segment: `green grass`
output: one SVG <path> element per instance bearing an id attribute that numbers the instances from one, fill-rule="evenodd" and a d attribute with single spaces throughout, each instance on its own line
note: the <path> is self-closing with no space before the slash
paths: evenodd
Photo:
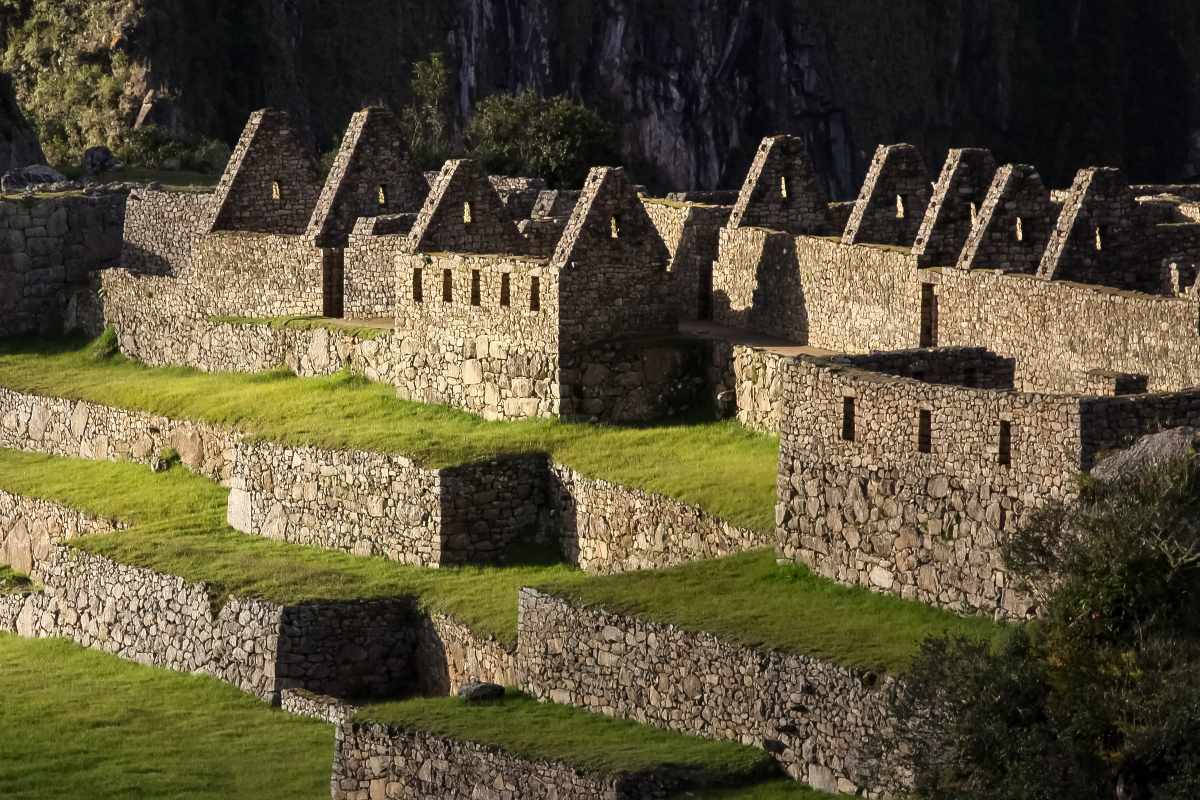
<path id="1" fill-rule="evenodd" d="M 391 332 L 390 328 L 358 324 L 342 320 L 318 316 L 247 317 L 243 316 L 226 316 L 217 315 L 209 317 L 209 322 L 241 326 L 252 326 L 267 325 L 275 329 L 286 329 L 305 330 L 324 329 L 335 332 L 347 333 L 359 339 L 367 339 L 382 338 Z"/>
<path id="2" fill-rule="evenodd" d="M 567 579 L 575 572 L 563 564 L 428 569 L 403 565 L 380 558 L 367 558 L 280 542 L 234 531 L 225 524 L 227 490 L 180 467 L 159 474 L 137 464 L 98 462 L 0 450 L 0 487 L 11 492 L 61 502 L 99 516 L 127 521 L 135 526 L 125 531 L 82 537 L 71 542 L 72 546 L 124 563 L 209 583 L 215 605 L 230 595 L 259 597 L 279 603 L 382 597 L 413 597 L 427 610 L 447 613 L 479 634 L 490 635 L 509 645 L 516 642 L 517 594 L 522 586 L 552 578 Z"/>
<path id="3" fill-rule="evenodd" d="M 0 595 L 18 593 L 23 593 L 31 590 L 33 587 L 32 581 L 26 576 L 16 572 L 7 566 L 0 564 Z"/>
<path id="4" fill-rule="evenodd" d="M 121 170 L 105 173 L 96 180 L 103 182 L 149 183 L 156 182 L 170 189 L 203 189 L 215 186 L 221 176 L 216 174 L 209 174 L 179 170 L 159 170 L 143 168 L 128 167 Z M 77 165 L 55 168 L 70 179 L 77 180 L 83 176 L 83 169 Z"/>
<path id="5" fill-rule="evenodd" d="M 459 464 L 503 454 L 542 452 L 586 475 L 669 496 L 699 506 L 733 524 L 762 531 L 772 530 L 778 445 L 777 438 L 749 432 L 734 421 L 625 427 L 564 423 L 554 420 L 491 423 L 457 410 L 399 400 L 391 387 L 343 374 L 324 378 L 297 378 L 283 371 L 257 375 L 208 374 L 181 368 L 148 368 L 111 354 L 112 336 L 96 344 L 7 341 L 0 344 L 0 385 L 24 392 L 80 399 L 180 418 L 191 418 L 234 427 L 251 434 L 291 444 L 400 453 L 430 467 Z"/>
<path id="6" fill-rule="evenodd" d="M 317 800 L 327 797 L 333 742 L 332 727 L 320 722 L 291 717 L 212 678 L 187 675 L 136 665 L 59 640 L 27 640 L 0 634 L 0 780 L 5 800 L 40 800 L 53 797 L 86 797 L 90 800 L 128 800 L 132 798 L 172 798 L 176 800 L 227 800 L 234 797 L 261 800 Z"/>
<path id="7" fill-rule="evenodd" d="M 605 774 L 642 771 L 669 764 L 699 769 L 731 786 L 771 772 L 774 766 L 773 758 L 760 749 L 729 742 L 712 741 L 597 715 L 566 706 L 542 703 L 510 690 L 503 700 L 469 705 L 456 697 L 407 700 L 366 706 L 359 711 L 355 719 L 389 723 L 407 730 L 423 731 L 459 740 L 495 746 L 525 759 L 543 759 L 568 763 L 583 772 Z"/>
<path id="8" fill-rule="evenodd" d="M 744 788 L 720 789 L 702 792 L 686 793 L 679 796 L 679 800 L 830 800 L 839 796 L 824 793 L 790 780 L 775 780 Z"/>
<path id="9" fill-rule="evenodd" d="M 1007 628 L 978 617 L 962 617 L 920 604 L 862 589 L 842 586 L 817 576 L 802 566 L 777 566 L 772 551 L 758 551 L 712 561 L 698 562 L 669 570 L 636 572 L 581 580 L 574 576 L 544 582 L 536 588 L 570 598 L 577 603 L 715 634 L 724 640 L 748 646 L 792 651 L 854 667 L 897 673 L 907 669 L 921 640 L 930 635 L 949 632 L 986 639 L 1001 637 Z"/>

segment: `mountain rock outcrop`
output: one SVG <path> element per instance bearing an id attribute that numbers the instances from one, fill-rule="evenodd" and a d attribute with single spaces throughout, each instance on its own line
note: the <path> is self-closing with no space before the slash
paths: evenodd
<path id="1" fill-rule="evenodd" d="M 44 158 L 35 133 L 23 114 L 15 98 L 10 79 L 0 72 L 0 174 L 28 165 L 42 163 Z"/>

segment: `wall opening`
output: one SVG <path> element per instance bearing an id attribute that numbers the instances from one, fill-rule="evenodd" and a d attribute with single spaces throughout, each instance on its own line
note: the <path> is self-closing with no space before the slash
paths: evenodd
<path id="1" fill-rule="evenodd" d="M 619 215 L 613 215 L 610 219 L 610 237 L 613 239 L 619 239 L 621 234 L 621 220 Z"/>
<path id="2" fill-rule="evenodd" d="M 509 273 L 502 273 L 500 277 L 500 293 L 499 302 L 502 307 L 506 307 L 510 306 L 510 285 L 511 277 Z"/>
<path id="3" fill-rule="evenodd" d="M 970 216 L 972 227 L 977 223 L 978 215 L 978 205 L 974 202 L 970 202 L 969 206 L 970 208 Z"/>
<path id="4" fill-rule="evenodd" d="M 1023 242 L 1024 238 L 1023 219 L 1018 216 L 1015 222 L 1015 237 L 1017 242 Z"/>
<path id="5" fill-rule="evenodd" d="M 388 189 L 386 184 L 382 184 L 377 187 L 377 203 L 380 208 L 386 208 L 388 204 Z"/>
<path id="6" fill-rule="evenodd" d="M 896 219 L 904 219 L 906 215 L 906 206 L 905 197 L 902 195 L 896 195 Z"/>
<path id="7" fill-rule="evenodd" d="M 271 196 L 273 201 L 279 202 L 282 198 L 282 188 L 279 181 L 271 181 Z"/>
<path id="8" fill-rule="evenodd" d="M 412 296 L 415 303 L 423 303 L 423 271 L 420 267 L 413 270 L 412 281 Z"/>
<path id="9" fill-rule="evenodd" d="M 530 311 L 536 312 L 540 310 L 540 279 L 537 276 L 531 277 L 530 300 Z"/>
<path id="10" fill-rule="evenodd" d="M 789 200 L 790 197 L 789 192 L 789 184 L 787 176 L 781 176 L 780 181 L 780 188 L 781 198 L 785 201 Z"/>
<path id="11" fill-rule="evenodd" d="M 463 225 L 471 225 L 473 221 L 473 211 L 471 201 L 465 201 L 463 204 Z"/>
<path id="12" fill-rule="evenodd" d="M 930 410 L 924 409 L 919 410 L 917 440 L 917 451 L 923 453 L 932 453 L 932 415 Z"/>
<path id="13" fill-rule="evenodd" d="M 856 422 L 855 417 L 855 399 L 852 397 L 843 397 L 841 438 L 845 441 L 855 441 Z"/>
<path id="14" fill-rule="evenodd" d="M 444 303 L 451 303 L 453 299 L 453 278 L 451 269 L 443 269 L 442 294 L 442 299 Z"/>
<path id="15" fill-rule="evenodd" d="M 998 458 L 999 465 L 1004 466 L 1011 466 L 1011 421 L 1001 420 L 999 427 Z"/>
<path id="16" fill-rule="evenodd" d="M 1107 229 L 1103 226 L 1096 226 L 1094 234 L 1094 249 L 1098 252 L 1103 250 L 1104 242 L 1107 235 Z"/>
<path id="17" fill-rule="evenodd" d="M 470 301 L 473 306 L 481 306 L 481 279 L 479 270 L 472 270 L 471 277 L 471 290 Z"/>
<path id="18" fill-rule="evenodd" d="M 937 347 L 938 335 L 938 299 L 935 285 L 930 283 L 923 283 L 921 289 L 921 313 L 919 337 L 919 347 Z"/>
<path id="19" fill-rule="evenodd" d="M 333 318 L 340 318 L 344 316 L 344 251 L 340 248 L 324 248 L 322 252 L 322 316 Z"/>

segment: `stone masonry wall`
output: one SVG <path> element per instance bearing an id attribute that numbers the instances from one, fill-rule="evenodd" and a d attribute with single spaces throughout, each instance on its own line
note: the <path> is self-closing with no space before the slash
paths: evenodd
<path id="1" fill-rule="evenodd" d="M 894 796 L 911 782 L 892 752 L 876 752 L 873 743 L 893 726 L 887 705 L 891 681 L 797 654 L 756 650 L 729 644 L 713 636 L 574 605 L 562 599 L 524 588 L 520 593 L 518 658 L 523 690 L 538 698 L 694 735 L 730 740 L 769 749 L 793 777 L 821 789 L 879 797 Z"/>
<path id="2" fill-rule="evenodd" d="M 785 365 L 785 416 L 782 424 L 776 517 L 780 553 L 842 583 L 857 584 L 939 606 L 1021 618 L 1029 611 L 1030 599 L 1010 586 L 998 546 L 1029 512 L 1051 500 L 1071 500 L 1076 494 L 1082 454 L 1079 399 L 939 385 L 798 359 Z M 927 415 L 928 428 L 922 437 L 921 415 Z"/>
<path id="3" fill-rule="evenodd" d="M 322 315 L 324 310 L 322 252 L 308 240 L 300 236 L 236 232 L 222 232 L 201 237 L 194 251 L 194 268 L 183 276 L 181 288 L 186 306 L 174 311 L 198 316 L 219 315 L 261 317 L 296 315 Z"/>
<path id="4" fill-rule="evenodd" d="M 163 191 L 145 188 L 134 190 L 129 196 L 124 227 L 120 261 L 123 268 L 139 273 L 177 275 L 190 269 L 192 265 L 192 252 L 200 236 L 205 233 L 211 218 L 212 193 L 196 191 Z"/>
<path id="5" fill-rule="evenodd" d="M 542 261 L 502 256 L 445 255 L 403 255 L 398 262 L 397 348 L 395 378 L 401 398 L 457 406 L 491 419 L 556 415 L 559 409 L 558 318 L 558 275 Z M 502 290 L 508 285 L 507 299 Z"/>
<path id="6" fill-rule="evenodd" d="M 759 229 L 722 229 L 720 233 L 720 256 L 714 267 L 714 321 L 810 346 L 848 352 L 910 348 L 919 345 L 920 295 L 915 262 L 910 253 L 896 248 L 873 246 L 846 246 L 829 239 L 775 233 Z"/>
<path id="7" fill-rule="evenodd" d="M 1087 387 L 1086 372 L 1096 369 L 1149 376 L 1149 391 L 1170 391 L 1200 385 L 1200 304 L 1195 299 L 1160 296 L 1060 281 L 1045 281 L 1029 275 L 1010 275 L 980 269 L 972 270 L 927 270 L 920 279 L 938 283 L 937 342 L 942 345 L 984 346 L 1001 355 L 1016 359 L 1016 388 L 1024 391 L 1081 392 Z"/>
<path id="8" fill-rule="evenodd" d="M 492 638 L 482 638 L 463 624 L 443 614 L 433 613 L 424 618 L 418 630 L 416 655 L 418 690 L 426 696 L 441 696 L 456 693 L 461 686 L 472 681 L 489 682 L 504 686 L 514 686 L 518 681 L 513 647 L 504 645 Z"/>
<path id="9" fill-rule="evenodd" d="M 668 269 L 674 275 L 677 314 L 680 321 L 710 318 L 712 309 L 711 296 L 713 263 L 717 256 L 720 229 L 729 219 L 730 207 L 693 204 L 681 204 L 655 200 L 644 200 L 645 208 L 669 252 L 670 258 Z"/>
<path id="10" fill-rule="evenodd" d="M 502 559 L 514 542 L 535 537 L 538 524 L 538 507 L 544 483 L 544 458 L 518 458 L 440 469 L 426 469 L 401 456 L 365 452 L 296 448 L 263 442 L 240 444 L 236 451 L 228 521 L 235 529 L 293 543 L 383 557 L 404 563 L 427 566 L 493 562 Z"/>
<path id="11" fill-rule="evenodd" d="M 349 318 L 368 318 L 391 317 L 396 312 L 397 260 L 405 244 L 407 231 L 384 235 L 376 232 L 378 218 L 363 218 L 354 229 L 344 253 L 344 317 Z"/>
<path id="12" fill-rule="evenodd" d="M 738 421 L 748 428 L 765 433 L 778 433 L 780 422 L 784 412 L 783 389 L 780 365 L 788 357 L 764 348 L 732 344 L 718 339 L 713 341 L 708 372 L 708 383 L 718 404 L 722 404 L 722 394 L 732 392 Z"/>
<path id="13" fill-rule="evenodd" d="M 116 260 L 121 251 L 121 233 L 125 211 L 126 195 L 115 193 L 99 195 L 73 195 L 43 199 L 0 200 L 0 337 L 35 334 L 42 335 L 60 332 L 63 325 L 64 294 L 69 284 L 85 282 L 89 271 Z"/>
<path id="14" fill-rule="evenodd" d="M 0 564 L 6 564 L 18 572 L 40 580 L 41 567 L 50 556 L 54 545 L 87 534 L 111 532 L 126 527 L 123 522 L 97 518 L 73 508 L 54 502 L 0 491 Z"/>
<path id="15" fill-rule="evenodd" d="M 363 692 L 383 697 L 408 687 L 412 683 L 413 607 L 409 601 L 370 601 L 284 607 L 260 600 L 232 597 L 215 610 L 208 586 L 122 564 L 72 548 L 56 546 L 42 569 L 45 593 L 32 593 L 13 603 L 9 631 L 28 637 L 67 637 L 85 646 L 139 662 L 183 672 L 200 672 L 222 679 L 249 693 L 276 703 L 282 688 L 300 687 L 323 693 L 351 696 Z"/>
<path id="16" fill-rule="evenodd" d="M 553 464 L 550 473 L 548 528 L 560 537 L 565 558 L 586 571 L 608 573 L 667 567 L 704 559 L 711 559 L 770 545 L 771 535 L 737 527 L 696 507 L 672 499 L 585 476 L 563 465 Z"/>
<path id="17" fill-rule="evenodd" d="M 495 747 L 377 723 L 346 723 L 338 726 L 331 785 L 333 800 L 478 800 L 482 798 L 509 798 L 525 800 L 649 800 L 666 796 L 667 791 L 686 788 L 692 782 L 668 772 L 631 775 L 586 774 L 565 763 L 527 760 Z"/>
<path id="18" fill-rule="evenodd" d="M 128 460 L 148 464 L 154 463 L 165 448 L 173 448 L 179 453 L 182 463 L 197 473 L 216 481 L 227 481 L 231 476 L 237 434 L 213 425 L 115 408 L 87 402 L 25 394 L 0 388 L 0 447 L 72 457 L 109 461 Z"/>

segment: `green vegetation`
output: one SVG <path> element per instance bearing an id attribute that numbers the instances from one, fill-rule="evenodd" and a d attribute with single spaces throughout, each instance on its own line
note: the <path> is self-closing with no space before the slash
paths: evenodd
<path id="1" fill-rule="evenodd" d="M 392 328 L 364 324 L 360 321 L 356 322 L 318 316 L 290 316 L 268 317 L 227 316 L 216 315 L 208 317 L 210 322 L 245 326 L 268 325 L 275 329 L 311 330 L 321 328 L 332 331 L 346 333 L 361 339 L 379 338 L 387 335 Z"/>
<path id="2" fill-rule="evenodd" d="M 12 593 L 20 593 L 25 592 L 33 588 L 32 583 L 28 577 L 14 571 L 9 567 L 4 565 L 0 565 L 0 595 Z"/>
<path id="3" fill-rule="evenodd" d="M 63 640 L 27 640 L 0 634 L 0 717 L 0 781 L 6 800 L 38 800 L 49 797 L 86 797 L 98 800 L 169 797 L 190 800 L 222 800 L 253 797 L 262 800 L 317 800 L 327 796 L 333 736 L 329 725 L 284 714 L 215 679 L 140 666 L 78 647 Z"/>
<path id="4" fill-rule="evenodd" d="M 777 449 L 776 438 L 752 433 L 733 421 L 688 424 L 681 422 L 641 427 L 565 424 L 555 420 L 488 422 L 461 411 L 396 399 L 393 388 L 344 374 L 323 378 L 300 379 L 282 371 L 256 375 L 209 374 L 187 369 L 146 368 L 115 355 L 111 333 L 91 345 L 8 341 L 0 343 L 0 385 L 21 391 L 86 400 L 178 418 L 191 418 L 234 427 L 250 434 L 290 444 L 401 453 L 429 467 L 453 465 L 504 454 L 545 452 L 583 474 L 658 493 L 694 504 L 736 525 L 763 531 L 773 530 Z"/>
<path id="5" fill-rule="evenodd" d="M 557 188 L 579 188 L 591 166 L 620 163 L 618 133 L 603 117 L 580 103 L 563 96 L 546 99 L 530 89 L 517 94 L 501 94 L 488 97 L 480 102 L 466 132 L 473 156 L 481 161 L 491 174 L 528 175 L 544 178 L 549 186 Z"/>
<path id="6" fill-rule="evenodd" d="M 988 643 L 1004 629 L 979 617 L 959 617 L 930 607 L 857 588 L 844 587 L 816 576 L 802 566 L 777 566 L 772 551 L 759 551 L 713 561 L 698 562 L 667 570 L 635 572 L 611 576 L 595 576 L 583 581 L 571 577 L 544 582 L 536 587 L 550 593 L 563 595 L 579 603 L 675 625 L 688 630 L 712 632 L 724 640 L 750 646 L 793 651 L 855 667 L 897 672 L 907 669 L 922 638 L 939 634 L 953 634 Z"/>
<path id="7" fill-rule="evenodd" d="M 449 138 L 447 134 L 450 123 L 450 72 L 440 52 L 433 52 L 429 57 L 414 64 L 410 88 L 413 99 L 411 104 L 402 110 L 400 117 L 414 160 L 424 169 L 439 169 L 449 155 Z"/>
<path id="8" fill-rule="evenodd" d="M 817 791 L 809 787 L 791 780 L 775 780 L 743 788 L 714 790 L 705 792 L 685 793 L 679 796 L 679 800 L 832 800 L 836 796 Z"/>
<path id="9" fill-rule="evenodd" d="M 925 642 L 896 705 L 900 738 L 912 744 L 917 791 L 926 800 L 1024 800 L 1029 797 L 1080 800 L 1112 796 L 1183 800 L 1200 794 L 1200 565 L 1200 464 L 1193 458 L 1109 482 L 1088 482 L 1078 504 L 1051 506 L 1042 510 L 1006 544 L 1006 560 L 1014 577 L 1027 581 L 1041 593 L 1046 616 L 1033 631 L 1015 630 L 1003 647 L 991 651 L 959 638 L 934 638 Z"/>
<path id="10" fill-rule="evenodd" d="M 355 719 L 390 723 L 409 730 L 423 731 L 459 740 L 495 746 L 520 757 L 564 762 L 591 773 L 633 772 L 671 765 L 704 770 L 706 774 L 731 786 L 773 771 L 773 758 L 760 749 L 729 742 L 719 742 L 592 714 L 566 706 L 540 703 L 524 695 L 509 691 L 502 700 L 470 704 L 456 697 L 410 700 L 365 706 Z"/>

